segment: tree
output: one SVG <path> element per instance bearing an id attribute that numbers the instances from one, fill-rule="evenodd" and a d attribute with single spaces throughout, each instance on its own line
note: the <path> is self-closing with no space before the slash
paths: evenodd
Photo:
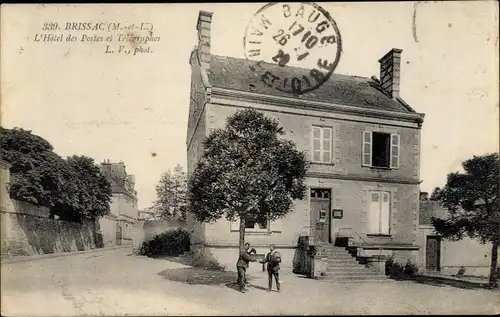
<path id="1" fill-rule="evenodd" d="M 187 179 L 186 174 L 183 170 L 182 166 L 177 165 L 172 172 L 170 169 L 162 175 L 159 183 L 156 187 L 156 190 L 158 199 L 155 203 L 154 206 L 160 218 L 167 218 L 171 216 L 184 220 L 186 216 L 187 202 L 186 191 L 187 193 Z"/>
<path id="2" fill-rule="evenodd" d="M 109 212 L 112 193 L 111 186 L 96 164 L 93 159 L 85 156 L 80 156 L 74 155 L 66 159 L 69 167 L 74 174 L 74 186 L 70 188 L 74 191 L 70 192 L 71 196 L 68 201 L 68 205 L 80 218 L 89 219 L 95 219 L 103 216 Z"/>
<path id="3" fill-rule="evenodd" d="M 61 171 L 68 172 L 63 159 L 53 152 L 53 148 L 48 141 L 34 134 L 30 131 L 17 128 L 11 129 L 6 129 L 2 127 L 0 138 L 0 149 L 2 158 L 13 164 L 10 169 L 11 174 L 11 178 L 9 186 L 9 194 L 14 199 L 50 208 L 60 202 L 62 186 L 65 181 L 61 174 L 68 176 L 68 173 L 61 173 Z"/>
<path id="4" fill-rule="evenodd" d="M 453 240 L 459 240 L 466 236 L 477 239 L 482 243 L 491 242 L 492 244 L 489 284 L 492 287 L 498 287 L 498 251 L 500 240 L 500 230 L 499 185 L 500 181 L 499 168 L 500 162 L 498 152 L 481 156 L 476 156 L 462 163 L 464 173 L 457 172 L 448 174 L 447 183 L 444 188 L 438 190 L 435 198 L 445 207 L 449 210 L 450 216 L 446 219 L 432 218 L 433 225 L 442 236 Z"/>
<path id="5" fill-rule="evenodd" d="M 420 199 L 421 201 L 425 201 L 429 199 L 429 196 L 427 192 L 424 192 L 420 191 Z"/>
<path id="6" fill-rule="evenodd" d="M 294 199 L 303 199 L 306 187 L 304 183 L 307 165 L 304 153 L 297 150 L 294 143 L 281 137 L 284 133 L 278 122 L 253 109 L 239 111 L 227 119 L 226 128 L 213 130 L 204 141 L 204 153 L 190 178 L 188 188 L 189 210 L 199 222 L 212 222 L 224 217 L 230 221 L 240 220 L 239 235 L 239 249 L 244 250 L 245 223 L 246 216 L 250 215 L 256 218 L 265 217 L 272 221 L 283 217 L 291 211 Z"/>
<path id="7" fill-rule="evenodd" d="M 439 187 L 435 187 L 431 195 L 430 200 L 433 201 L 438 201 L 439 196 L 441 189 Z"/>
<path id="8" fill-rule="evenodd" d="M 34 134 L 30 131 L 17 128 L 11 129 L 1 128 L 0 142 L 2 158 L 11 163 L 11 178 L 9 186 L 9 194 L 14 199 L 27 202 L 35 205 L 50 208 L 52 215 L 58 215 L 61 219 L 75 221 L 83 218 L 94 219 L 109 211 L 109 205 L 111 198 L 111 189 L 110 185 L 92 159 L 84 156 L 73 156 L 65 160 L 53 152 L 53 148 L 48 141 Z"/>

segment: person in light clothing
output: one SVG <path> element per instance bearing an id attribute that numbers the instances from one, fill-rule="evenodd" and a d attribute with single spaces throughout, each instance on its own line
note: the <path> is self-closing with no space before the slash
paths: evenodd
<path id="1" fill-rule="evenodd" d="M 268 279 L 268 292 L 272 291 L 272 287 L 273 275 L 275 280 L 278 292 L 280 292 L 280 286 L 279 273 L 281 260 L 281 256 L 279 252 L 275 250 L 275 246 L 270 244 L 270 251 L 260 263 L 267 263 Z"/>

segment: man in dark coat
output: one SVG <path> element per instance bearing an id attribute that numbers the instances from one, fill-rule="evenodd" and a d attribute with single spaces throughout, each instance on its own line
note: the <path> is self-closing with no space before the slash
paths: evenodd
<path id="1" fill-rule="evenodd" d="M 239 287 L 241 292 L 244 292 L 247 281 L 246 276 L 246 270 L 249 266 L 249 262 L 256 262 L 257 260 L 252 257 L 249 252 L 250 246 L 249 242 L 245 244 L 245 249 L 244 251 L 240 253 L 237 263 L 237 272 L 238 274 L 237 283 Z M 252 251 L 254 251 L 253 248 Z"/>
<path id="2" fill-rule="evenodd" d="M 280 270 L 281 256 L 279 252 L 275 250 L 275 246 L 271 244 L 270 249 L 270 251 L 262 261 L 259 262 L 263 263 L 267 263 L 268 279 L 268 291 L 269 293 L 272 289 L 272 285 L 273 275 L 275 279 L 278 292 L 280 292 L 279 271 Z"/>

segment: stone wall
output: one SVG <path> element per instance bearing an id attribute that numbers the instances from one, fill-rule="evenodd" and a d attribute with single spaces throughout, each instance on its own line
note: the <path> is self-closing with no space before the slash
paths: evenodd
<path id="1" fill-rule="evenodd" d="M 23 202 L 13 201 L 13 210 L 4 210 L 0 211 L 0 220 L 3 226 L 1 243 L 2 247 L 2 256 L 36 255 L 62 252 L 81 251 L 101 247 L 95 243 L 100 240 L 96 234 L 98 233 L 95 223 L 87 221 L 80 223 L 71 222 L 53 219 L 48 218 L 50 211 L 46 208 L 39 207 Z"/>
<path id="2" fill-rule="evenodd" d="M 116 217 L 113 217 L 113 215 L 108 215 L 99 219 L 100 230 L 102 237 L 102 242 L 104 246 L 104 247 L 108 247 L 115 246 L 117 241 L 117 237 L 116 233 L 117 229 L 117 222 Z"/>

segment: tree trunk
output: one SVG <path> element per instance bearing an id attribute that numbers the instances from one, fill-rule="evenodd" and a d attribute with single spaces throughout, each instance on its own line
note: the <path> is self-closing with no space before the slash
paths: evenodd
<path id="1" fill-rule="evenodd" d="M 489 286 L 493 288 L 497 288 L 498 286 L 498 254 L 499 240 L 495 239 L 492 244 L 491 261 L 490 271 L 489 282 Z"/>
<path id="2" fill-rule="evenodd" d="M 245 217 L 243 216 L 240 217 L 239 237 L 239 248 L 241 254 L 244 250 L 245 240 Z"/>

